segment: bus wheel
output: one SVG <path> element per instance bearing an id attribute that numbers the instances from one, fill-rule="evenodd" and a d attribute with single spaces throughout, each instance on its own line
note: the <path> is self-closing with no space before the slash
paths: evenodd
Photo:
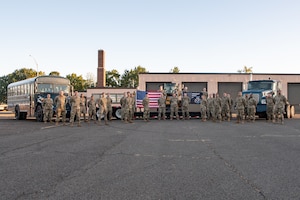
<path id="1" fill-rule="evenodd" d="M 41 122 L 43 121 L 43 111 L 41 105 L 38 105 L 36 111 L 36 121 Z"/>
<path id="2" fill-rule="evenodd" d="M 122 115 L 121 108 L 117 108 L 114 113 L 114 114 L 117 119 L 121 119 L 122 117 Z"/>
<path id="3" fill-rule="evenodd" d="M 15 108 L 15 119 L 17 120 L 21 120 L 21 115 L 20 110 L 18 104 Z"/>

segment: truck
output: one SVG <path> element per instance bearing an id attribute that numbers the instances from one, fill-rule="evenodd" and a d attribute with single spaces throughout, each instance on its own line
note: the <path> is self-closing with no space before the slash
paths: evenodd
<path id="1" fill-rule="evenodd" d="M 277 94 L 277 91 L 282 89 L 282 85 L 280 81 L 276 80 L 272 80 L 270 79 L 268 80 L 253 80 L 248 82 L 247 85 L 247 89 L 242 92 L 244 96 L 252 94 L 254 98 L 255 98 L 257 102 L 256 113 L 259 117 L 263 118 L 267 118 L 266 109 L 267 109 L 266 104 L 266 98 L 269 93 L 271 93 L 274 98 Z M 294 117 L 295 111 L 295 110 L 294 106 L 287 103 L 285 109 L 285 116 L 286 118 L 290 118 Z"/>

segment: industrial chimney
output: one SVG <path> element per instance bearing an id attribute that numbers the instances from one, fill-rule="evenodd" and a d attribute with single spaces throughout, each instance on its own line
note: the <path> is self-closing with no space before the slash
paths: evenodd
<path id="1" fill-rule="evenodd" d="M 98 50 L 98 60 L 97 77 L 97 87 L 105 87 L 106 85 L 106 76 L 104 58 L 104 51 L 102 50 Z"/>

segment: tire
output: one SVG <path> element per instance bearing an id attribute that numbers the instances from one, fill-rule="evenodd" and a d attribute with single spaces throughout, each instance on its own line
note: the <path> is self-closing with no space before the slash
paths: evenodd
<path id="1" fill-rule="evenodd" d="M 42 105 L 38 105 L 36 111 L 36 121 L 41 122 L 43 122 L 43 110 L 41 106 Z"/>
<path id="2" fill-rule="evenodd" d="M 15 119 L 17 120 L 21 120 L 21 115 L 20 110 L 18 104 L 15 108 Z"/>
<path id="3" fill-rule="evenodd" d="M 294 106 L 290 106 L 290 117 L 293 118 L 295 117 L 295 107 Z"/>
<path id="4" fill-rule="evenodd" d="M 118 119 L 121 119 L 122 117 L 122 115 L 121 108 L 117 108 L 114 112 L 114 116 Z"/>

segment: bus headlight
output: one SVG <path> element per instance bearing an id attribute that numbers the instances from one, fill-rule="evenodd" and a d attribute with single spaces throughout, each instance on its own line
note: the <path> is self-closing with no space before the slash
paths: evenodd
<path id="1" fill-rule="evenodd" d="M 261 102 L 261 104 L 266 104 L 266 99 L 262 99 Z"/>

